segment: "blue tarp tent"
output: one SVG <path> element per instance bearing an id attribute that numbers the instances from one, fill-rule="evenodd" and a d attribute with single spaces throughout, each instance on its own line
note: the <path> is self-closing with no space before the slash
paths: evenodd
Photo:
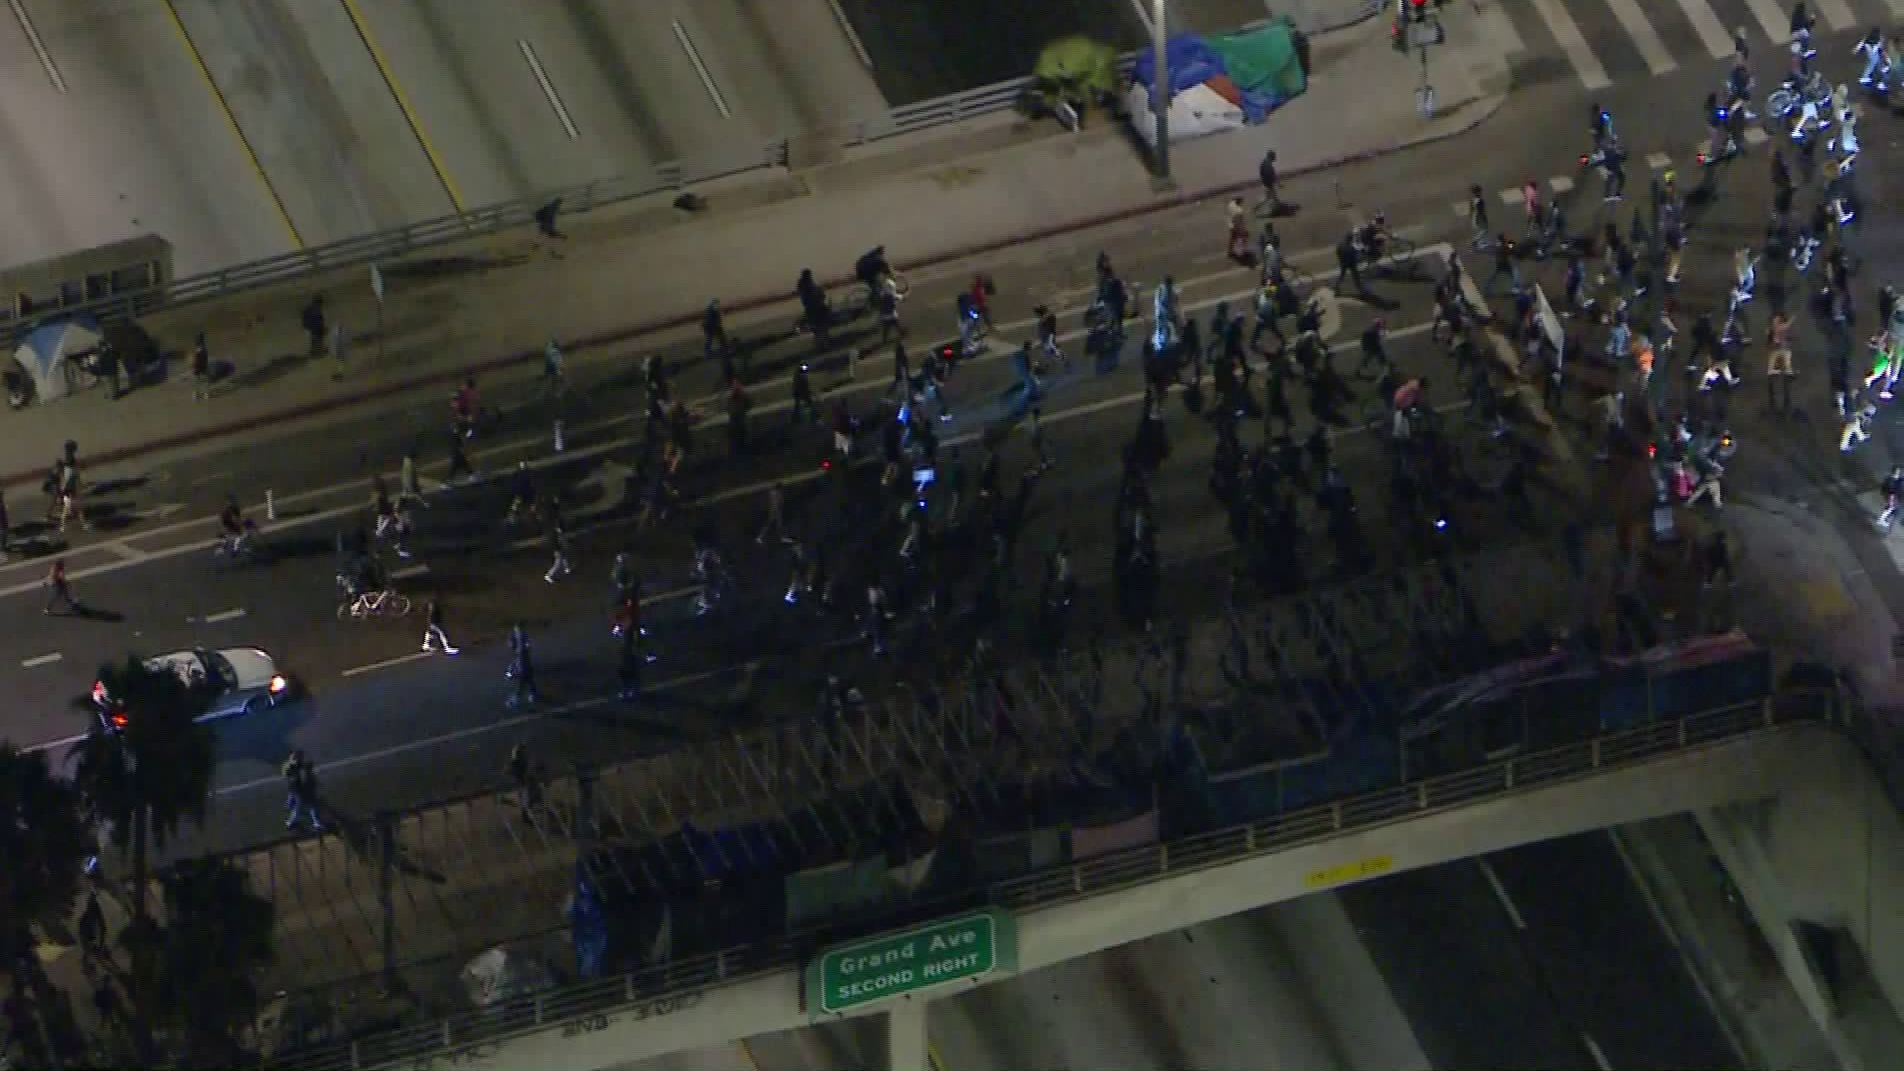
<path id="1" fill-rule="evenodd" d="M 1226 74 L 1222 60 L 1201 37 L 1194 35 L 1181 35 L 1169 39 L 1166 43 L 1170 95 L 1174 96 L 1185 89 L 1205 82 L 1212 78 Z M 1153 51 L 1145 50 L 1137 53 L 1132 71 L 1132 82 L 1143 86 L 1155 96 L 1155 57 Z"/>
<path id="2" fill-rule="evenodd" d="M 100 327 L 91 315 L 79 315 L 49 322 L 33 329 L 16 349 L 14 358 L 32 383 L 35 396 L 41 402 L 54 400 L 69 394 L 73 381 L 67 371 L 67 361 L 81 357 L 97 349 L 100 339 Z"/>

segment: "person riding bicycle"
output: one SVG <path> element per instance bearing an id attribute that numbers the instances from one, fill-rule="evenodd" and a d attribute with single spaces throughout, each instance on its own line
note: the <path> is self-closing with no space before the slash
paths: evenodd
<path id="1" fill-rule="evenodd" d="M 884 245 L 879 245 L 860 256 L 855 265 L 855 277 L 867 287 L 869 291 L 877 292 L 892 273 L 890 265 L 886 258 Z"/>
<path id="2" fill-rule="evenodd" d="M 373 554 L 355 554 L 339 563 L 337 575 L 337 580 L 347 600 L 354 602 L 359 597 L 387 589 L 387 583 L 379 564 Z"/>
<path id="3" fill-rule="evenodd" d="M 234 495 L 228 495 L 225 505 L 221 511 L 219 521 L 224 550 L 229 555 L 235 557 L 250 549 L 250 541 L 256 530 L 255 524 L 245 517 Z"/>
<path id="4" fill-rule="evenodd" d="M 1353 232 L 1353 241 L 1362 262 L 1366 264 L 1380 259 L 1392 234 L 1387 222 L 1385 213 L 1378 211 Z"/>
<path id="5" fill-rule="evenodd" d="M 1799 94 L 1800 100 L 1796 110 L 1798 114 L 1790 130 L 1790 136 L 1795 140 L 1803 140 L 1808 129 L 1815 126 L 1821 129 L 1830 125 L 1832 117 L 1830 111 L 1832 96 L 1831 86 L 1820 71 L 1813 71 L 1801 80 L 1795 76 L 1787 80 L 1787 84 Z"/>

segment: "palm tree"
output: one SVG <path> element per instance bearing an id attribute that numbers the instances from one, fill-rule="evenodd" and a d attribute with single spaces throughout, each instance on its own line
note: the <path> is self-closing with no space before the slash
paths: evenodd
<path id="1" fill-rule="evenodd" d="M 9 741 L 0 741 L 0 953 L 14 998 L 40 1027 L 21 1040 L 29 1046 L 29 1056 L 45 1063 L 62 1061 L 50 1031 L 69 1018 L 69 1011 L 54 1006 L 59 996 L 40 969 L 31 928 L 37 922 L 69 919 L 78 897 L 90 841 L 78 794 L 73 786 L 53 776 L 42 753 L 22 753 Z"/>
<path id="2" fill-rule="evenodd" d="M 120 666 L 101 666 L 99 677 L 108 707 L 101 725 L 78 742 L 72 754 L 74 782 L 94 819 L 107 827 L 107 839 L 118 849 L 131 852 L 134 917 L 143 920 L 148 918 L 146 890 L 150 849 L 164 850 L 185 819 L 201 823 L 209 805 L 215 758 L 211 729 L 197 720 L 207 711 L 210 697 L 169 670 L 149 668 L 135 656 Z M 89 714 L 97 711 L 93 699 L 79 701 Z"/>
<path id="3" fill-rule="evenodd" d="M 32 939 L 28 929 L 34 922 L 69 919 L 80 892 L 89 840 L 78 794 L 72 785 L 53 776 L 42 753 L 24 753 L 9 741 L 0 741 L 0 861 L 0 920 L 4 920 L 5 931 L 0 931 L 0 946 L 11 960 L 15 952 L 32 953 Z"/>
<path id="4" fill-rule="evenodd" d="M 273 905 L 250 890 L 247 873 L 220 859 L 193 859 L 178 864 L 162 874 L 164 923 L 132 924 L 122 935 L 132 972 L 127 989 L 141 1027 L 165 1039 L 165 1050 L 187 1067 L 235 1066 L 246 1062 L 242 1037 L 255 1021 L 262 1001 L 256 979 L 272 958 Z"/>

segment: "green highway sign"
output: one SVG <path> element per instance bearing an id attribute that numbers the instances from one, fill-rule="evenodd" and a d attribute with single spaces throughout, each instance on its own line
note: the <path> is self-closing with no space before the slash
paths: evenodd
<path id="1" fill-rule="evenodd" d="M 1008 972 L 1016 969 L 1016 937 L 1014 920 L 1004 911 L 990 909 L 827 949 L 809 963 L 807 975 L 809 1010 L 816 1007 L 819 1015 L 835 1015 L 867 1005 L 955 982 L 975 981 L 998 971 Z"/>

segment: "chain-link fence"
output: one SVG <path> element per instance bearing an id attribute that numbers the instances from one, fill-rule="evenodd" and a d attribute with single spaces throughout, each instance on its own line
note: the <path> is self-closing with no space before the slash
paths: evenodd
<path id="1" fill-rule="evenodd" d="M 1143 637 L 1096 643 L 1034 665 L 973 665 L 946 679 L 885 680 L 843 705 L 842 715 L 796 718 L 616 766 L 549 779 L 531 800 L 512 787 L 341 827 L 325 836 L 280 842 L 234 858 L 278 907 L 279 986 L 301 990 L 378 979 L 420 993 L 437 994 L 463 958 L 485 948 L 519 941 L 552 953 L 580 875 L 617 902 L 656 902 L 747 873 L 788 873 L 881 855 L 891 867 L 925 859 L 948 822 L 994 839 L 1102 813 L 1140 811 L 1184 762 L 1217 773 L 1271 763 L 1319 761 L 1342 736 L 1383 724 L 1402 697 L 1525 651 L 1542 625 L 1564 621 L 1574 594 L 1551 580 L 1565 569 L 1550 547 L 1530 546 L 1373 577 L 1335 590 L 1278 600 Z M 1400 776 L 1398 768 L 1355 773 L 1384 783 Z"/>

